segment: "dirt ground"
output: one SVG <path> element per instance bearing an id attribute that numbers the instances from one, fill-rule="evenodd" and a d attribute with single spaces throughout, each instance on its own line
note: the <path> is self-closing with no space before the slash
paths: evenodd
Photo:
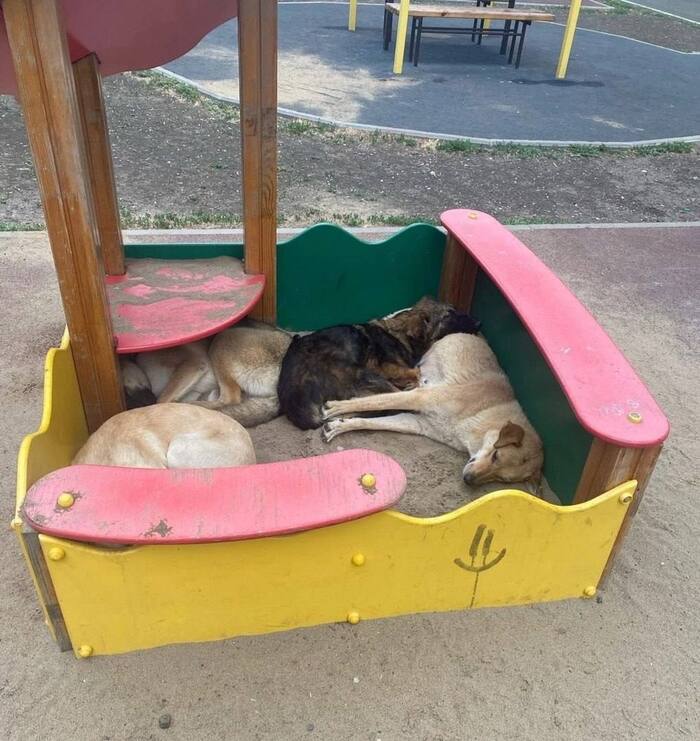
<path id="1" fill-rule="evenodd" d="M 306 124 L 281 121 L 279 143 L 279 222 L 291 225 L 330 220 L 355 226 L 365 223 L 401 224 L 417 220 L 434 221 L 442 210 L 465 205 L 490 212 L 502 221 L 520 223 L 681 221 L 700 218 L 698 147 L 689 152 L 636 156 L 585 150 L 558 152 L 526 148 L 512 154 L 499 149 L 458 152 L 437 150 L 434 143 L 317 129 Z M 126 226 L 238 225 L 240 221 L 240 157 L 237 109 L 184 98 L 180 94 L 133 75 L 122 75 L 108 79 L 105 85 L 119 196 Z M 0 96 L 0 128 L 4 144 L 0 148 L 0 230 L 42 223 L 41 207 L 21 116 L 15 100 Z"/>
<path id="2" fill-rule="evenodd" d="M 670 417 L 673 431 L 600 603 L 593 600 L 406 617 L 347 625 L 335 625 L 208 644 L 167 647 L 140 653 L 81 661 L 57 651 L 46 630 L 27 574 L 10 528 L 0 529 L 4 592 L 0 608 L 5 629 L 0 637 L 0 736 L 13 741 L 67 738 L 90 741 L 226 739 L 453 739 L 472 738 L 618 741 L 622 739 L 682 739 L 696 737 L 700 721 L 697 681 L 700 662 L 699 510 L 694 496 L 698 489 L 697 389 L 700 383 L 697 243 L 700 235 L 697 228 L 528 230 L 518 235 L 574 289 L 628 356 Z M 60 339 L 63 323 L 48 247 L 42 234 L 0 234 L 0 241 L 3 413 L 0 417 L 0 468 L 5 494 L 0 503 L 0 521 L 11 519 L 16 454 L 21 436 L 37 426 L 41 401 L 41 368 L 46 348 Z M 435 471 L 428 456 L 418 453 L 408 475 L 428 482 Z M 161 731 L 157 720 L 164 712 L 172 715 L 172 727 Z M 280 454 L 292 443 L 283 437 Z M 409 437 L 393 436 L 404 447 Z"/>

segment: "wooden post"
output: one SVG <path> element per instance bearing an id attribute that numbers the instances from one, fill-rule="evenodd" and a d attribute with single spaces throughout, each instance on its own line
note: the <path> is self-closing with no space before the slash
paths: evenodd
<path id="1" fill-rule="evenodd" d="M 357 6 L 357 0 L 349 0 L 349 8 L 348 31 L 356 31 Z"/>
<path id="2" fill-rule="evenodd" d="M 73 63 L 73 69 L 80 114 L 85 137 L 89 177 L 95 209 L 95 215 L 101 252 L 106 275 L 123 275 L 125 271 L 124 253 L 111 150 L 102 89 L 102 82 L 97 56 L 93 53 Z"/>
<path id="3" fill-rule="evenodd" d="M 560 54 L 555 74 L 556 79 L 563 79 L 566 77 L 570 55 L 573 43 L 578 21 L 581 5 L 581 0 L 571 0 L 569 11 L 565 27 Z"/>
<path id="4" fill-rule="evenodd" d="M 400 0 L 400 5 L 397 26 L 393 70 L 394 74 L 402 74 L 404 61 L 405 45 L 408 26 L 409 8 L 410 0 Z"/>
<path id="5" fill-rule="evenodd" d="M 252 316 L 267 322 L 274 322 L 276 317 L 277 145 L 277 0 L 240 0 L 238 10 L 238 30 L 241 121 L 245 266 L 247 273 L 264 273 L 266 280 L 265 291 Z"/>
<path id="6" fill-rule="evenodd" d="M 478 265 L 474 259 L 452 235 L 448 233 L 443 260 L 439 292 L 439 299 L 444 302 L 450 304 L 460 311 L 466 312 L 470 311 L 478 269 Z"/>
<path id="7" fill-rule="evenodd" d="M 91 191 L 89 186 L 83 136 L 72 69 L 68 53 L 66 36 L 58 0 L 4 0 L 3 9 L 22 107 L 34 162 L 69 332 L 77 375 L 89 430 L 94 430 L 109 417 L 124 409 L 124 400 L 105 289 L 102 265 L 96 248 L 97 242 Z"/>
<path id="8" fill-rule="evenodd" d="M 662 448 L 661 445 L 644 448 L 630 448 L 620 447 L 595 438 L 591 446 L 573 502 L 577 504 L 587 501 L 625 482 L 633 479 L 638 482 L 633 501 L 628 509 L 598 586 L 603 586 L 604 580 L 608 577 L 615 557 L 627 532 L 637 510 Z"/>

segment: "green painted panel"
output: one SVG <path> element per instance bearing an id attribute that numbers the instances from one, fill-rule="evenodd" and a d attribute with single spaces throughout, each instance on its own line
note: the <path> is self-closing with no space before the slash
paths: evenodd
<path id="1" fill-rule="evenodd" d="M 471 312 L 482 321 L 482 331 L 498 358 L 499 362 L 508 375 L 517 397 L 528 417 L 543 441 L 545 452 L 545 475 L 550 486 L 564 504 L 571 504 L 593 438 L 580 426 L 562 390 L 529 334 L 507 301 L 488 277 L 480 270 L 477 279 Z"/>
<path id="2" fill-rule="evenodd" d="M 445 240 L 444 234 L 433 225 L 415 224 L 381 242 L 364 242 L 338 226 L 321 223 L 278 245 L 278 324 L 291 331 L 310 330 L 341 323 L 362 322 L 410 305 L 426 294 L 437 295 Z M 483 322 L 483 331 L 512 383 L 519 400 L 542 439 L 545 447 L 545 474 L 551 487 L 565 505 L 572 501 L 592 439 L 579 425 L 564 395 L 530 336 L 507 302 L 486 275 L 479 272 L 471 312 Z M 126 246 L 126 255 L 131 258 L 192 259 L 226 255 L 243 258 L 242 244 L 163 244 Z"/>
<path id="3" fill-rule="evenodd" d="M 278 246 L 278 323 L 283 328 L 296 331 L 316 329 L 336 324 L 363 322 L 411 305 L 426 294 L 437 296 L 445 241 L 445 235 L 434 226 L 423 224 L 412 225 L 382 242 L 364 242 L 339 226 L 320 223 Z"/>
<path id="4" fill-rule="evenodd" d="M 125 254 L 127 258 L 135 259 L 140 258 L 169 259 L 203 259 L 224 256 L 229 256 L 243 259 L 243 244 L 193 244 L 131 244 L 125 246 Z"/>

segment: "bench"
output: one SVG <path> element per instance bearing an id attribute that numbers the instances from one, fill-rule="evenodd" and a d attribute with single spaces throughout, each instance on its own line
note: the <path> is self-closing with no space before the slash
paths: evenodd
<path id="1" fill-rule="evenodd" d="M 522 10 L 513 8 L 493 9 L 486 7 L 488 1 L 480 0 L 476 7 L 449 7 L 434 5 L 410 5 L 408 13 L 412 20 L 409 47 L 409 58 L 417 67 L 419 59 L 422 33 L 443 34 L 470 34 L 473 42 L 477 35 L 479 44 L 484 35 L 494 35 L 503 37 L 501 53 L 505 53 L 509 38 L 511 42 L 508 63 L 512 63 L 515 53 L 516 43 L 519 38 L 515 67 L 518 68 L 520 64 L 526 31 L 533 21 L 554 21 L 554 14 L 542 11 Z M 391 38 L 393 14 L 398 16 L 400 9 L 400 2 L 386 2 L 385 6 L 384 27 L 384 48 L 387 49 Z M 473 25 L 469 28 L 458 28 L 442 26 L 424 26 L 424 18 L 440 18 L 473 20 Z M 503 29 L 485 28 L 484 21 L 505 20 Z M 479 4 L 484 1 L 484 8 Z M 476 28 L 479 21 L 480 27 Z"/>

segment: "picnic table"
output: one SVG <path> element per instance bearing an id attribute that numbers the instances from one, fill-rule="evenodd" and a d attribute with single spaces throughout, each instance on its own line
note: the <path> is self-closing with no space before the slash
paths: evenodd
<path id="1" fill-rule="evenodd" d="M 556 79 L 565 79 L 569 60 L 577 25 L 582 0 L 571 0 L 555 75 Z M 396 0 L 400 6 L 398 16 L 397 33 L 394 54 L 393 73 L 402 74 L 404 61 L 410 4 L 410 0 Z M 349 15 L 348 28 L 351 32 L 356 30 L 357 8 L 357 0 L 349 0 Z M 514 8 L 515 0 L 508 0 L 508 5 L 510 9 Z M 501 51 L 504 51 L 504 45 L 508 42 L 505 35 L 502 42 Z"/>

